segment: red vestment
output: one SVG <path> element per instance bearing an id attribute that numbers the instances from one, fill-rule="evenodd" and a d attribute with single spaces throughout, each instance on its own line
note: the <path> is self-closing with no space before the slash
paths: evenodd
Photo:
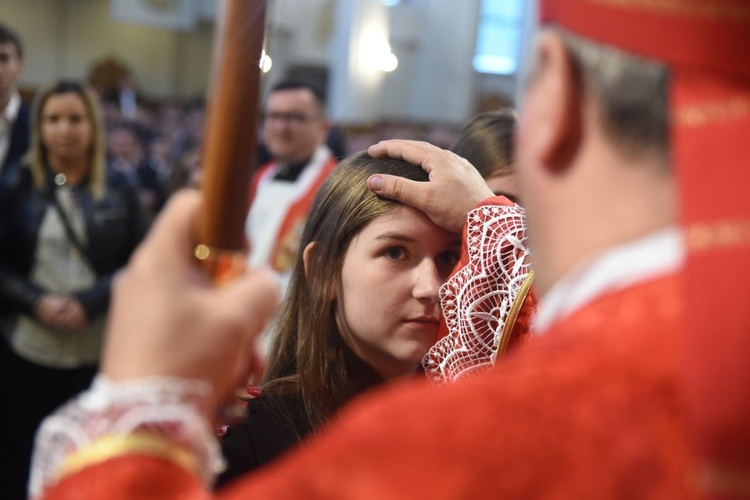
<path id="1" fill-rule="evenodd" d="M 279 173 L 280 163 L 273 161 L 263 164 L 254 175 L 251 181 L 249 200 L 250 209 L 246 230 L 251 250 L 250 263 L 256 266 L 266 266 L 283 273 L 290 272 L 299 249 L 299 241 L 306 219 L 314 198 L 324 181 L 337 165 L 338 161 L 327 148 L 320 147 L 305 167 L 305 171 L 293 182 L 281 182 L 292 189 L 286 196 L 278 199 L 277 194 L 259 193 L 275 182 L 274 177 Z M 266 203 L 273 202 L 273 211 L 279 211 L 280 218 L 258 231 L 251 227 L 256 200 L 261 200 L 263 207 L 260 212 L 267 216 L 269 208 Z M 252 252 L 259 251 L 256 247 L 261 247 L 260 256 L 253 256 Z"/>
<path id="2" fill-rule="evenodd" d="M 461 257 L 452 274 L 440 290 L 442 316 L 436 342 L 423 359 L 422 364 L 429 379 L 439 383 L 452 382 L 493 365 L 504 356 L 506 350 L 531 338 L 530 323 L 538 302 L 533 285 L 533 276 L 526 240 L 525 214 L 522 208 L 504 197 L 487 198 L 469 213 L 463 231 Z"/>
<path id="3" fill-rule="evenodd" d="M 215 498 L 374 498 L 686 498 L 687 445 L 678 375 L 678 336 L 682 305 L 680 294 L 682 278 L 673 276 L 653 280 L 597 299 L 558 324 L 538 340 L 510 353 L 504 362 L 483 373 L 448 386 L 431 386 L 427 383 L 410 383 L 384 388 L 385 393 L 368 394 L 343 412 L 342 417 L 310 443 L 268 468 L 251 475 L 217 494 Z M 124 499 L 142 498 L 159 488 L 158 498 L 211 498 L 197 480 L 172 463 L 151 457 L 130 455 L 104 461 L 65 478 L 46 492 L 49 499 L 90 498 Z"/>

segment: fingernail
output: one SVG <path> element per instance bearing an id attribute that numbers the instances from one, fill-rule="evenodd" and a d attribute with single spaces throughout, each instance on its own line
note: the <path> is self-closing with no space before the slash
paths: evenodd
<path id="1" fill-rule="evenodd" d="M 372 175 L 368 180 L 368 186 L 371 190 L 375 191 L 379 191 L 382 190 L 384 181 L 382 177 L 378 175 Z"/>
<path id="2" fill-rule="evenodd" d="M 249 386 L 245 388 L 248 395 L 250 398 L 254 399 L 260 396 L 263 392 L 261 388 L 253 386 Z"/>

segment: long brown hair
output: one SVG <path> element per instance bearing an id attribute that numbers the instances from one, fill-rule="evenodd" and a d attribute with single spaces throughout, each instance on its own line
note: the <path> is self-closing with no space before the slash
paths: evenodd
<path id="1" fill-rule="evenodd" d="M 508 174 L 513 172 L 514 140 L 513 138 L 518 119 L 516 113 L 510 108 L 496 111 L 479 114 L 465 124 L 449 149 L 453 152 L 469 161 L 485 179 L 496 174 Z"/>
<path id="2" fill-rule="evenodd" d="M 46 189 L 49 170 L 47 149 L 42 140 L 41 130 L 43 110 L 47 100 L 52 96 L 69 93 L 73 93 L 81 97 L 92 125 L 93 135 L 93 142 L 91 150 L 88 177 L 88 186 L 96 200 L 104 196 L 106 188 L 106 145 L 102 120 L 97 98 L 94 93 L 78 81 L 60 80 L 43 89 L 36 95 L 32 108 L 32 126 L 29 150 L 24 161 L 30 166 L 35 186 L 40 189 Z"/>
<path id="3" fill-rule="evenodd" d="M 292 271 L 290 286 L 274 329 L 275 340 L 271 352 L 268 368 L 263 380 L 264 391 L 270 396 L 293 393 L 301 394 L 309 422 L 313 427 L 327 420 L 338 407 L 363 390 L 383 382 L 383 378 L 370 366 L 354 354 L 344 341 L 344 336 L 348 335 L 334 297 L 341 297 L 341 272 L 345 255 L 352 240 L 370 222 L 399 203 L 376 196 L 366 188 L 366 180 L 369 176 L 378 173 L 395 175 L 418 181 L 426 181 L 429 177 L 421 168 L 401 160 L 368 157 L 365 151 L 346 158 L 332 173 L 315 196 L 301 239 L 300 251 Z M 301 252 L 312 242 L 306 271 Z"/>

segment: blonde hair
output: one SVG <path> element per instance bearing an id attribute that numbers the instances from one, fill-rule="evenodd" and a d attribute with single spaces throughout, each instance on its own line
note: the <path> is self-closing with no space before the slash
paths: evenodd
<path id="1" fill-rule="evenodd" d="M 47 100 L 52 96 L 70 93 L 80 96 L 84 103 L 93 131 L 93 141 L 89 161 L 88 186 L 94 198 L 99 199 L 103 197 L 106 192 L 106 143 L 102 118 L 97 97 L 94 92 L 79 82 L 66 80 L 60 80 L 46 87 L 36 95 L 32 108 L 31 120 L 32 124 L 29 150 L 25 157 L 25 163 L 30 167 L 35 186 L 42 190 L 47 189 L 47 180 L 49 175 L 48 154 L 47 149 L 42 140 L 41 132 L 42 114 Z"/>

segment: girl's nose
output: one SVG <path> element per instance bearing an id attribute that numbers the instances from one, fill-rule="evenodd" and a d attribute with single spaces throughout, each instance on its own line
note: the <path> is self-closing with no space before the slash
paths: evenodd
<path id="1" fill-rule="evenodd" d="M 415 282 L 413 292 L 414 297 L 419 299 L 426 300 L 436 303 L 439 301 L 439 289 L 442 284 L 442 281 L 439 275 L 438 268 L 433 259 L 425 258 L 420 263 L 415 270 Z"/>

